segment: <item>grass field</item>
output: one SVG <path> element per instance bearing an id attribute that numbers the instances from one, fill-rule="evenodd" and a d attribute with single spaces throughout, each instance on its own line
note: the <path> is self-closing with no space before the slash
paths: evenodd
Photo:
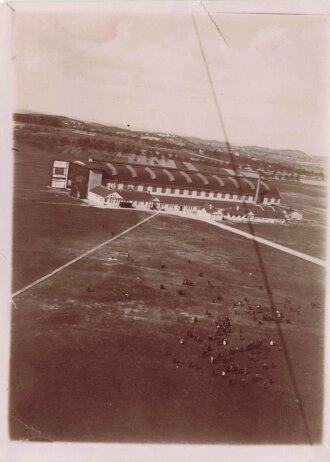
<path id="1" fill-rule="evenodd" d="M 290 381 L 283 350 L 268 346 L 271 340 L 279 341 L 276 322 L 264 322 L 261 326 L 248 313 L 245 296 L 255 311 L 260 303 L 265 314 L 269 305 L 253 247 L 252 242 L 202 223 L 161 215 L 15 299 L 17 309 L 13 311 L 11 392 L 11 435 L 13 439 L 37 437 L 58 441 L 109 441 L 235 443 L 306 443 L 306 436 Z M 323 321 L 323 308 L 312 308 L 311 302 L 323 304 L 323 269 L 263 246 L 262 254 L 276 305 L 284 315 L 282 326 L 314 442 L 321 437 Z M 230 317 L 233 332 L 225 336 L 230 344 L 224 345 L 207 337 L 215 332 L 214 320 L 225 315 Z M 231 354 L 229 348 L 245 346 L 260 338 L 265 348 Z M 225 378 L 220 374 L 228 366 L 239 364 L 239 368 L 250 367 L 246 376 L 229 372 Z M 109 260 L 116 252 L 129 252 L 129 258 L 122 256 L 117 262 Z M 224 356 L 217 364 L 211 364 L 211 356 L 220 353 Z M 187 330 L 201 336 L 202 343 L 187 336 Z M 181 285 L 185 277 L 196 283 L 193 287 Z M 57 231 L 65 237 L 71 229 L 59 227 Z M 251 380 L 257 372 L 263 380 L 254 384 Z M 263 363 L 274 363 L 274 367 L 263 369 Z M 291 297 L 291 303 L 284 306 L 285 297 Z M 94 227 L 88 231 L 95 239 Z M 58 221 L 52 223 L 54 234 Z M 212 351 L 202 356 L 209 346 Z M 234 307 L 240 299 L 243 305 Z M 294 311 L 299 305 L 300 313 Z M 229 385 L 230 376 L 234 383 Z"/>
<path id="2" fill-rule="evenodd" d="M 114 236 L 148 216 L 148 213 L 123 210 L 107 212 L 95 208 L 78 206 L 77 203 L 71 204 L 65 196 L 59 204 L 38 203 L 19 201 L 15 204 L 13 251 L 13 291 L 18 290 L 81 254 L 85 251 Z M 52 203 L 55 198 L 51 198 Z"/>

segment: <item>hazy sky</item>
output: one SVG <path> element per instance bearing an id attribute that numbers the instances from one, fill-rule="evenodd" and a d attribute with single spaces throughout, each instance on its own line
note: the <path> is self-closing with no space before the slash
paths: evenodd
<path id="1" fill-rule="evenodd" d="M 112 12 L 110 7 L 100 13 L 96 6 L 93 14 L 82 5 L 75 12 L 35 13 L 17 11 L 14 26 L 16 69 L 16 108 L 72 116 L 80 119 L 161 131 L 224 140 L 190 14 L 171 15 L 157 14 L 120 14 Z M 201 9 L 196 19 L 225 122 L 230 141 L 234 143 L 255 144 L 276 148 L 299 149 L 314 155 L 325 155 L 326 95 L 328 56 L 325 18 L 315 16 L 213 15 L 227 41 L 226 45 L 210 20 Z"/>

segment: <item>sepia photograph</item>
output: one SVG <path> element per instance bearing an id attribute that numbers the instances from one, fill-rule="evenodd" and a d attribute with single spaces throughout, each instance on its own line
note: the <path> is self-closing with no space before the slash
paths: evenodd
<path id="1" fill-rule="evenodd" d="M 178 2 L 108 2 L 76 2 L 50 3 L 11 2 L 0 6 L 9 19 L 12 98 L 8 134 L 11 154 L 4 153 L 12 165 L 11 228 L 8 363 L 8 399 L 5 408 L 8 444 L 21 444 L 21 460 L 25 460 L 24 443 L 43 448 L 43 443 L 86 443 L 205 446 L 263 446 L 318 447 L 325 443 L 326 277 L 328 115 L 329 55 L 329 6 L 320 1 L 281 10 L 274 2 L 236 2 L 232 1 Z M 50 460 L 71 460 L 63 455 Z"/>

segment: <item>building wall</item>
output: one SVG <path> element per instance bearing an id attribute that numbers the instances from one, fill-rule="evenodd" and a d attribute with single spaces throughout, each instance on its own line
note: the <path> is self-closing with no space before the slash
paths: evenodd
<path id="1" fill-rule="evenodd" d="M 217 221 L 222 221 L 224 218 L 223 214 L 221 213 L 222 214 L 218 213 L 215 213 L 211 215 L 211 219 Z"/>
<path id="2" fill-rule="evenodd" d="M 126 190 L 130 189 L 136 191 L 143 191 L 160 196 L 183 197 L 201 199 L 230 201 L 237 202 L 243 202 L 254 203 L 254 194 L 242 195 L 225 193 L 218 191 L 206 191 L 194 189 L 165 187 L 142 184 L 138 185 L 133 183 L 109 181 L 106 184 L 108 188 L 114 188 L 120 190 Z"/>
<path id="3" fill-rule="evenodd" d="M 256 217 L 252 215 L 248 217 L 237 216 L 233 215 L 225 215 L 222 217 L 226 220 L 240 222 L 247 222 L 252 221 L 255 223 L 285 223 L 285 219 L 280 218 L 262 217 Z"/>
<path id="4" fill-rule="evenodd" d="M 245 222 L 252 221 L 250 220 L 254 218 L 252 217 L 245 217 L 238 215 L 240 216 L 230 215 L 223 215 L 223 217 L 225 220 L 241 222 Z"/>
<path id="5" fill-rule="evenodd" d="M 105 203 L 106 201 L 106 204 L 110 206 L 115 205 L 119 205 L 119 204 L 122 200 L 121 198 L 113 197 L 107 197 Z"/>
<path id="6" fill-rule="evenodd" d="M 302 214 L 298 212 L 292 212 L 288 214 L 287 213 L 287 218 L 293 220 L 291 219 L 296 220 L 297 220 L 301 221 L 302 219 Z"/>
<path id="7" fill-rule="evenodd" d="M 83 199 L 87 198 L 89 181 L 89 176 L 90 172 L 88 168 L 78 164 L 70 163 L 69 177 L 71 181 L 71 196 L 78 198 Z"/>
<path id="8" fill-rule="evenodd" d="M 269 205 L 272 204 L 280 204 L 280 198 L 268 197 L 264 197 L 262 203 L 265 204 Z"/>
<path id="9" fill-rule="evenodd" d="M 69 162 L 65 161 L 54 160 L 53 164 L 52 173 L 51 186 L 55 188 L 66 188 L 67 186 L 67 179 L 69 166 Z"/>
<path id="10" fill-rule="evenodd" d="M 105 206 L 106 206 L 110 208 L 117 207 L 115 208 L 120 207 L 120 202 L 125 202 L 122 198 L 114 197 L 107 197 L 105 201 Z M 135 201 L 137 200 L 133 201 L 132 202 L 133 207 L 141 209 L 150 209 L 151 203 L 150 201 Z M 130 202 L 132 201 L 127 201 Z"/>
<path id="11" fill-rule="evenodd" d="M 88 193 L 87 198 L 91 201 L 99 205 L 102 205 L 106 203 L 105 198 L 94 193 L 90 191 L 88 191 Z"/>
<path id="12" fill-rule="evenodd" d="M 66 180 L 64 179 L 52 178 L 51 183 L 51 187 L 54 188 L 59 188 L 61 189 L 66 188 Z"/>
<path id="13" fill-rule="evenodd" d="M 91 190 L 98 186 L 100 186 L 102 183 L 102 173 L 100 172 L 91 170 L 90 172 L 89 179 L 88 190 Z"/>
<path id="14" fill-rule="evenodd" d="M 285 219 L 273 218 L 254 217 L 253 220 L 253 222 L 258 223 L 285 223 Z"/>

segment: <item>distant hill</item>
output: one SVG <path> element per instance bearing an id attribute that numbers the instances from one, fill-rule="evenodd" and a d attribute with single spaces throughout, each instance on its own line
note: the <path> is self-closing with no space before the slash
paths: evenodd
<path id="1" fill-rule="evenodd" d="M 14 113 L 14 121 L 18 123 L 30 124 L 47 127 L 53 127 L 57 129 L 63 129 L 84 135 L 112 137 L 113 141 L 127 142 L 132 143 L 141 148 L 157 150 L 161 153 L 173 151 L 185 155 L 202 155 L 211 156 L 215 159 L 227 161 L 231 161 L 225 143 L 217 140 L 207 140 L 196 137 L 191 137 L 181 136 L 171 133 L 167 133 L 147 131 L 139 131 L 130 129 L 104 125 L 99 123 L 86 122 L 63 116 L 34 113 L 21 113 Z M 275 165 L 289 165 L 293 167 L 313 165 L 323 165 L 323 158 L 318 159 L 303 152 L 298 150 L 284 149 L 281 150 L 257 146 L 250 146 L 232 145 L 232 150 L 238 163 L 251 163 L 259 161 Z"/>
<path id="2" fill-rule="evenodd" d="M 284 149 L 283 150 L 257 146 L 253 145 L 245 146 L 231 144 L 232 151 L 241 155 L 245 155 L 249 157 L 254 157 L 266 161 L 273 162 L 275 161 L 287 163 L 298 162 L 310 162 L 314 163 L 316 158 L 309 155 L 304 152 L 298 150 Z M 187 137 L 189 140 L 202 147 L 215 149 L 226 150 L 226 144 L 223 142 L 215 140 L 206 140 L 195 137 Z"/>

